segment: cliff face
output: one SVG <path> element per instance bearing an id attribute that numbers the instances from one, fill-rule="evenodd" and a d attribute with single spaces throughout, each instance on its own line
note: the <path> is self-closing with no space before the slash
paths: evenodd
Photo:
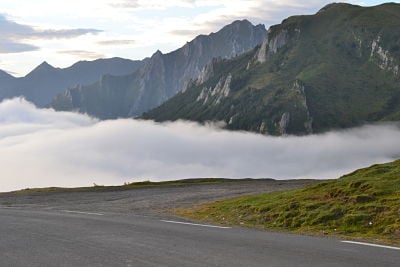
<path id="1" fill-rule="evenodd" d="M 192 79 L 199 77 L 202 73 L 203 68 L 215 58 L 230 58 L 249 50 L 260 44 L 266 35 L 266 31 L 263 25 L 254 26 L 246 20 L 236 21 L 217 32 L 209 35 L 200 35 L 179 49 L 167 54 L 157 51 L 152 57 L 145 60 L 143 66 L 130 75 L 106 77 L 109 82 L 105 83 L 100 80 L 94 84 L 72 88 L 63 94 L 58 96 L 52 103 L 53 107 L 60 110 L 74 110 L 87 113 L 103 119 L 122 117 L 134 117 L 140 115 L 144 112 L 161 104 L 179 92 L 184 91 Z"/>
<path id="2" fill-rule="evenodd" d="M 280 24 L 271 27 L 261 45 L 249 52 L 230 60 L 215 60 L 205 68 L 197 81 L 192 82 L 185 92 L 177 95 L 159 107 L 144 114 L 144 118 L 160 121 L 182 119 L 200 121 L 223 121 L 228 129 L 253 131 L 265 134 L 279 135 L 292 134 L 306 134 L 326 131 L 332 129 L 351 127 L 370 122 L 400 120 L 400 5 L 391 3 L 372 7 L 363 7 L 346 4 L 330 4 L 314 15 L 289 17 Z M 229 85 L 225 87 L 227 79 Z"/>

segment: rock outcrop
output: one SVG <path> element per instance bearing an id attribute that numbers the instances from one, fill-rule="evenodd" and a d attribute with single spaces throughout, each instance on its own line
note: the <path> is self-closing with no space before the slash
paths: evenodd
<path id="1" fill-rule="evenodd" d="M 196 101 L 201 101 L 204 105 L 208 104 L 217 105 L 221 102 L 222 99 L 228 97 L 228 96 L 230 92 L 230 84 L 232 79 L 232 75 L 230 74 L 229 73 L 227 77 L 221 77 L 221 78 L 216 85 L 213 88 L 209 87 L 211 88 L 204 87 L 201 91 Z"/>

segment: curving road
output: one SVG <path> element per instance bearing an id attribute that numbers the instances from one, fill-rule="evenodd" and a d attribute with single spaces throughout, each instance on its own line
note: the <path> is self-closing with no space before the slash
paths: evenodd
<path id="1" fill-rule="evenodd" d="M 335 239 L 321 238 L 240 228 L 228 228 L 189 224 L 182 224 L 170 218 L 163 219 L 162 216 L 149 216 L 108 212 L 82 210 L 36 209 L 0 206 L 0 266 L 341 266 L 399 266 L 400 258 L 400 251 L 394 248 L 374 247 L 358 244 L 345 243 Z"/>

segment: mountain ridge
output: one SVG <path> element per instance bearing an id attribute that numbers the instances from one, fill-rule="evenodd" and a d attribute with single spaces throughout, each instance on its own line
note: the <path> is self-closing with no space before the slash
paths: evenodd
<path id="1" fill-rule="evenodd" d="M 113 74 L 126 74 L 135 71 L 144 62 L 140 61 L 136 61 L 114 57 L 115 58 L 100 59 L 89 61 L 79 61 L 68 67 L 64 68 L 57 68 L 44 61 L 23 77 L 15 77 L 11 76 L 7 78 L 0 77 L 0 100 L 10 98 L 21 96 L 32 102 L 39 107 L 43 107 L 49 104 L 54 97 L 68 88 L 80 83 L 90 83 L 96 81 L 101 75 L 110 73 Z"/>
<path id="2" fill-rule="evenodd" d="M 317 133 L 339 128 L 353 127 L 370 122 L 394 120 L 400 120 L 400 88 L 399 84 L 400 48 L 400 4 L 387 4 L 371 7 L 363 7 L 342 3 L 328 5 L 313 15 L 292 16 L 269 28 L 268 35 L 260 46 L 246 54 L 230 60 L 214 61 L 207 79 L 195 82 L 184 92 L 177 95 L 158 107 L 144 114 L 143 118 L 159 121 L 183 119 L 201 122 L 212 121 L 223 121 L 227 129 L 236 130 L 243 130 L 275 135 Z"/>
<path id="3" fill-rule="evenodd" d="M 73 110 L 85 113 L 104 119 L 109 119 L 121 117 L 136 117 L 149 109 L 157 106 L 177 93 L 185 89 L 189 81 L 199 75 L 203 67 L 214 57 L 230 58 L 251 49 L 261 42 L 266 33 L 265 27 L 260 24 L 255 26 L 246 20 L 240 20 L 227 25 L 217 32 L 206 35 L 200 35 L 176 50 L 163 55 L 158 49 L 138 70 L 131 74 L 122 76 L 105 76 L 95 83 L 88 85 L 79 85 L 66 91 L 64 94 L 60 95 L 52 102 L 51 106 L 58 110 Z"/>

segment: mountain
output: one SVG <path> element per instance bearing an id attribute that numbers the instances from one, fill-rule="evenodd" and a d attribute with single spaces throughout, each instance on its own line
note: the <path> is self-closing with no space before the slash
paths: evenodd
<path id="1" fill-rule="evenodd" d="M 217 32 L 209 35 L 200 35 L 179 49 L 167 54 L 157 51 L 138 70 L 131 74 L 122 76 L 105 75 L 96 83 L 89 85 L 79 85 L 74 88 L 67 90 L 64 94 L 60 95 L 52 102 L 51 106 L 58 110 L 74 110 L 87 113 L 102 119 L 137 116 L 150 109 L 156 107 L 176 94 L 185 89 L 189 81 L 199 76 L 203 67 L 214 58 L 231 58 L 246 51 L 250 50 L 262 42 L 266 34 L 265 26 L 261 25 L 253 26 L 248 20 L 236 21 Z"/>
<path id="2" fill-rule="evenodd" d="M 227 129 L 250 131 L 274 135 L 319 133 L 336 128 L 352 127 L 368 122 L 400 120 L 400 5 L 392 3 L 371 7 L 363 7 L 347 4 L 329 4 L 314 15 L 288 17 L 281 24 L 270 27 L 266 38 L 260 46 L 245 54 L 230 60 L 222 60 L 214 61 L 202 70 L 207 79 L 199 79 L 191 84 L 186 91 L 177 95 L 157 108 L 144 114 L 142 118 L 160 121 L 183 119 L 202 122 L 209 121 L 225 121 Z"/>
<path id="3" fill-rule="evenodd" d="M 0 84 L 6 86 L 8 86 L 13 83 L 16 79 L 16 78 L 6 72 L 2 70 L 0 70 Z"/>
<path id="4" fill-rule="evenodd" d="M 28 100 L 33 102 L 38 106 L 42 107 L 50 103 L 53 98 L 58 94 L 65 91 L 67 88 L 75 86 L 81 83 L 92 83 L 99 79 L 102 75 L 107 74 L 121 75 L 131 73 L 144 63 L 142 62 L 119 58 L 111 58 L 107 59 L 100 59 L 92 61 L 80 61 L 69 67 L 64 69 L 56 68 L 45 62 L 42 63 L 24 77 L 19 78 L 15 78 L 9 75 L 4 72 L 0 72 L 0 100 L 19 96 L 23 96 Z"/>

